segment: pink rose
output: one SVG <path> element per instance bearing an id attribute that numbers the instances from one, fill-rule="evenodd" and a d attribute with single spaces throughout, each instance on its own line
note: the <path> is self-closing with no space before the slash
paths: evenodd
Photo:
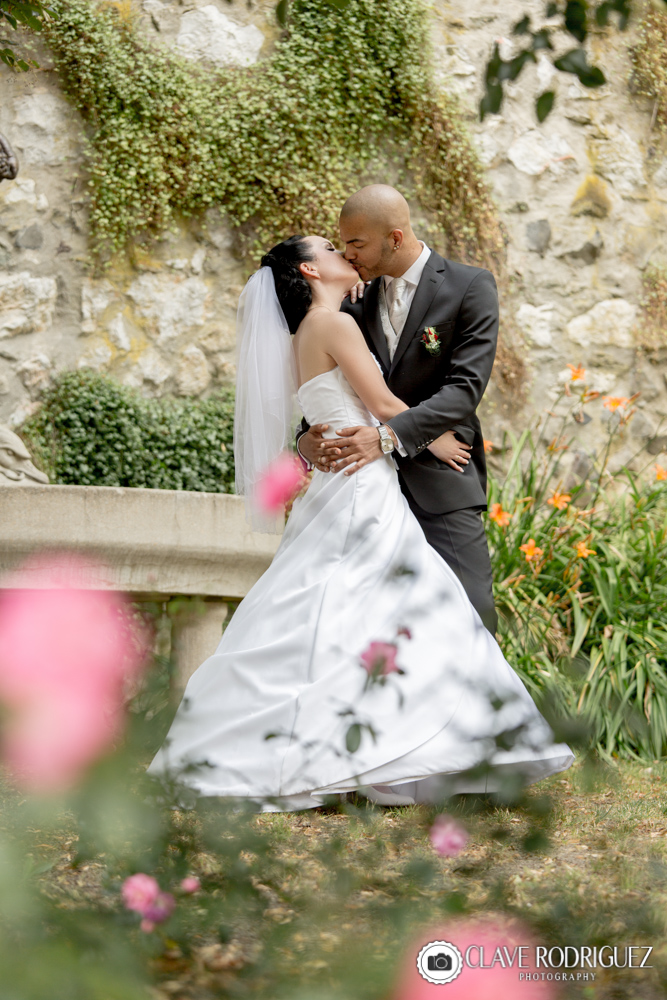
<path id="1" fill-rule="evenodd" d="M 454 858 L 467 845 L 468 835 L 466 828 L 448 815 L 438 815 L 435 820 L 430 830 L 430 840 L 433 846 L 440 855 Z"/>
<path id="2" fill-rule="evenodd" d="M 194 876 L 187 876 L 180 882 L 180 888 L 187 893 L 193 893 L 198 892 L 201 888 L 200 880 Z"/>
<path id="3" fill-rule="evenodd" d="M 300 462 L 296 457 L 288 453 L 283 453 L 268 466 L 255 488 L 255 502 L 263 513 L 271 515 L 279 512 L 302 486 L 304 478 Z"/>
<path id="4" fill-rule="evenodd" d="M 104 568 L 78 555 L 64 553 L 33 557 L 3 582 L 5 590 L 0 591 L 0 700 L 9 711 L 0 750 L 14 778 L 32 791 L 46 792 L 71 787 L 90 763 L 108 749 L 123 731 L 124 686 L 137 676 L 148 648 L 147 631 L 138 625 L 124 596 L 107 590 Z"/>
<path id="5" fill-rule="evenodd" d="M 127 909 L 135 911 L 144 916 L 149 907 L 155 903 L 161 892 L 159 885 L 155 878 L 144 873 L 137 873 L 125 879 L 122 888 L 122 898 Z"/>
<path id="6" fill-rule="evenodd" d="M 143 913 L 144 918 L 154 923 L 161 923 L 168 919 L 175 907 L 175 899 L 172 894 L 164 892 L 160 892 L 154 902 L 146 907 Z"/>
<path id="7" fill-rule="evenodd" d="M 393 672 L 399 672 L 399 668 L 396 662 L 397 646 L 392 643 L 388 643 L 373 641 L 361 655 L 361 663 L 369 674 L 374 676 L 387 675 Z"/>

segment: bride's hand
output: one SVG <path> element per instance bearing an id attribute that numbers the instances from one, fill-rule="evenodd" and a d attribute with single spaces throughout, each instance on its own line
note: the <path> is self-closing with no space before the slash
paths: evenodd
<path id="1" fill-rule="evenodd" d="M 469 462 L 469 457 L 468 453 L 471 449 L 470 445 L 457 439 L 453 430 L 449 430 L 437 438 L 427 447 L 436 457 L 458 471 L 463 472 L 465 467 Z"/>

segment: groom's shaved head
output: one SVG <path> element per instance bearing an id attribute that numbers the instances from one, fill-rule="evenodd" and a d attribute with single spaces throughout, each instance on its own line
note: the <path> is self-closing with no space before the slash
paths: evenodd
<path id="1" fill-rule="evenodd" d="M 394 229 L 401 229 L 404 233 L 411 230 L 409 205 L 403 195 L 397 190 L 389 185 L 375 184 L 364 187 L 347 199 L 341 211 L 341 220 L 346 219 L 358 218 L 363 219 L 366 223 L 389 232 Z"/>
<path id="2" fill-rule="evenodd" d="M 356 269 L 362 280 L 366 281 L 382 275 L 400 276 L 419 256 L 423 247 L 412 231 L 409 206 L 403 195 L 393 187 L 383 184 L 375 184 L 364 187 L 348 198 L 343 207 L 339 218 L 340 238 L 345 247 L 345 257 Z"/>

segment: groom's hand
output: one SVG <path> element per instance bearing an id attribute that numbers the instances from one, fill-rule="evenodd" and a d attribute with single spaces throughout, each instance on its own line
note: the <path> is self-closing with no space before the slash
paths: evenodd
<path id="1" fill-rule="evenodd" d="M 346 440 L 339 443 L 339 449 L 342 457 L 336 463 L 335 468 L 337 472 L 343 469 L 347 470 L 344 474 L 348 476 L 358 471 L 361 467 L 374 461 L 383 455 L 380 443 L 380 438 L 376 427 L 363 425 L 354 427 L 344 428 L 335 432 Z"/>
<path id="2" fill-rule="evenodd" d="M 336 439 L 324 438 L 323 434 L 328 428 L 328 424 L 313 424 L 308 431 L 299 437 L 298 446 L 301 454 L 319 470 L 324 472 L 333 471 L 335 461 L 340 455 L 339 443 Z"/>

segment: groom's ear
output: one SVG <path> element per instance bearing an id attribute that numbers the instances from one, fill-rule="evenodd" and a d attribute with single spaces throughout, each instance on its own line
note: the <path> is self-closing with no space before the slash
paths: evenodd
<path id="1" fill-rule="evenodd" d="M 394 229 L 389 235 L 389 237 L 393 242 L 394 249 L 400 249 L 404 240 L 404 234 L 402 230 L 398 229 Z"/>

